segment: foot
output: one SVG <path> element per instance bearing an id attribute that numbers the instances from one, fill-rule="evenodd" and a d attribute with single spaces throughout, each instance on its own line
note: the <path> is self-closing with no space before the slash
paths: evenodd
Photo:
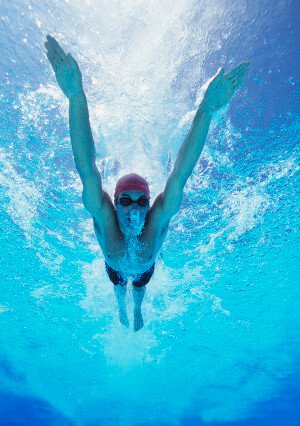
<path id="1" fill-rule="evenodd" d="M 134 309 L 134 331 L 137 331 L 141 329 L 144 325 L 142 314 L 140 309 Z"/>
<path id="2" fill-rule="evenodd" d="M 119 312 L 119 319 L 121 323 L 122 324 L 126 327 L 128 328 L 129 326 L 129 322 L 127 314 L 126 309 L 120 309 Z"/>

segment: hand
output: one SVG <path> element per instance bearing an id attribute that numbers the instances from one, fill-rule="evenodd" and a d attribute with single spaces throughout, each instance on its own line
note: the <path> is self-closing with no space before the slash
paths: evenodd
<path id="1" fill-rule="evenodd" d="M 44 43 L 47 49 L 47 56 L 53 69 L 55 73 L 56 79 L 59 86 L 67 98 L 70 99 L 72 96 L 83 93 L 82 78 L 80 70 L 78 65 L 76 61 L 69 52 L 66 56 L 64 51 L 59 44 L 54 38 L 47 34 L 47 42 Z"/>
<path id="2" fill-rule="evenodd" d="M 243 83 L 244 79 L 247 74 L 250 62 L 243 62 L 237 66 L 230 71 L 224 75 L 224 70 L 225 69 L 221 68 L 216 76 L 210 83 L 204 95 L 202 106 L 209 111 L 214 112 L 226 105 L 237 90 L 239 90 Z"/>

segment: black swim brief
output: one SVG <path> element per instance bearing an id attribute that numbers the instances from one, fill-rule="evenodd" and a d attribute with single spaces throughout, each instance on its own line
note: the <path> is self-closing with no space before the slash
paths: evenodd
<path id="1" fill-rule="evenodd" d="M 127 278 L 123 276 L 120 272 L 115 270 L 112 268 L 105 262 L 105 264 L 106 270 L 110 279 L 113 283 L 115 285 L 126 285 L 127 283 Z M 154 263 L 151 268 L 147 271 L 134 277 L 133 281 L 132 279 L 132 284 L 137 287 L 142 287 L 146 285 L 150 280 L 153 274 L 155 265 Z"/>

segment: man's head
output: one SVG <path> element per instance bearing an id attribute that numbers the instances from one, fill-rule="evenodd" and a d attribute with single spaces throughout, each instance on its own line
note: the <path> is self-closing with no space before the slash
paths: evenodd
<path id="1" fill-rule="evenodd" d="M 139 235 L 141 233 L 149 208 L 150 193 L 148 184 L 146 180 L 140 176 L 134 173 L 131 173 L 120 178 L 115 189 L 114 199 L 119 225 L 122 232 L 125 236 L 131 237 Z"/>

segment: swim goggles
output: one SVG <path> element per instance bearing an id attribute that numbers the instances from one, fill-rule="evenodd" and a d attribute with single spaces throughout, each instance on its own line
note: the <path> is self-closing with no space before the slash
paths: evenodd
<path id="1" fill-rule="evenodd" d="M 140 207 L 144 207 L 148 205 L 149 205 L 149 199 L 143 196 L 139 198 L 139 199 L 135 201 L 130 198 L 131 197 L 125 196 L 121 196 L 119 200 L 119 204 L 120 204 L 123 206 L 128 206 L 132 204 L 133 203 L 137 203 Z"/>

